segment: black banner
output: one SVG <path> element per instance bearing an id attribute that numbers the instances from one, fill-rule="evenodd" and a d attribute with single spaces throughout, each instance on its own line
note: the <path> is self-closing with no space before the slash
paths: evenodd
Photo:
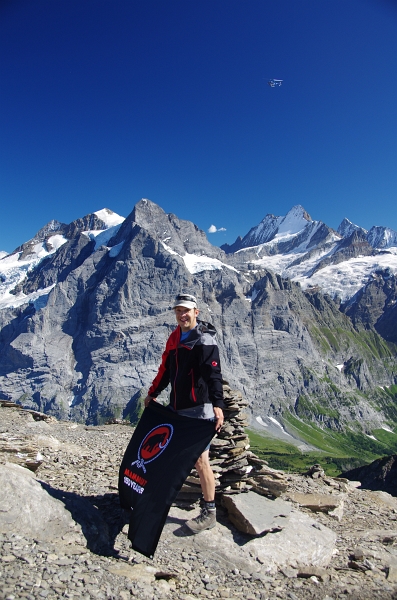
<path id="1" fill-rule="evenodd" d="M 178 493 L 198 458 L 208 445 L 215 433 L 215 423 L 207 420 L 181 416 L 156 402 L 151 402 L 144 411 L 130 441 L 121 464 L 119 476 L 119 490 L 121 507 L 131 511 L 128 536 L 132 544 L 133 549 L 152 559 L 170 508 Z"/>

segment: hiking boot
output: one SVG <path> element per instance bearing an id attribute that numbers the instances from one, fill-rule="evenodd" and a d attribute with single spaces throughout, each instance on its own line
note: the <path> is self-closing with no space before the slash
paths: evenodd
<path id="1" fill-rule="evenodd" d="M 190 520 L 185 523 L 187 527 L 192 533 L 196 534 L 204 530 L 210 529 L 216 526 L 216 508 L 210 509 L 204 506 L 202 508 L 200 513 L 197 517 Z"/>

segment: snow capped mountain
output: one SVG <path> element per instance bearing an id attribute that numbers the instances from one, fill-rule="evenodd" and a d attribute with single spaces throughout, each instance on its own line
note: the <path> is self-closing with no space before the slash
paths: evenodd
<path id="1" fill-rule="evenodd" d="M 344 301 L 354 296 L 370 279 L 372 273 L 389 267 L 393 273 L 397 273 L 397 233 L 385 227 L 374 227 L 368 232 L 345 218 L 336 232 L 320 221 L 313 221 L 303 207 L 299 205 L 293 207 L 284 218 L 268 214 L 259 225 L 251 229 L 246 236 L 238 238 L 234 244 L 221 246 L 230 257 L 230 261 L 237 269 L 249 264 L 252 268 L 269 269 L 284 277 L 300 283 L 303 288 L 317 288 Z"/>
<path id="2" fill-rule="evenodd" d="M 246 247 L 255 246 L 270 241 L 276 234 L 282 220 L 282 217 L 277 217 L 269 213 L 261 222 L 259 225 L 251 229 L 248 233 L 242 240 L 240 246 L 241 248 Z"/>
<path id="3" fill-rule="evenodd" d="M 367 235 L 367 239 L 370 244 L 375 248 L 382 249 L 386 249 L 393 248 L 397 247 L 397 232 L 391 229 L 386 227 L 375 226 L 370 229 Z"/>
<path id="4" fill-rule="evenodd" d="M 123 217 L 112 211 L 106 208 L 102 209 L 93 213 L 105 224 L 107 228 L 113 227 L 119 225 L 124 221 L 124 217 Z"/>
<path id="5" fill-rule="evenodd" d="M 28 254 L 25 254 L 23 249 L 15 251 L 0 260 L 0 308 L 17 307 L 30 301 L 35 302 L 40 296 L 48 294 L 49 290 L 45 288 L 35 293 L 34 297 L 28 297 L 23 294 L 14 295 L 13 290 L 26 278 L 28 273 L 37 267 L 43 259 L 55 253 L 68 240 L 62 235 L 56 234 L 50 236 L 44 241 L 38 241 L 29 245 L 30 250 Z M 38 239 L 35 236 L 34 240 Z"/>
<path id="6" fill-rule="evenodd" d="M 355 420 L 369 427 L 381 426 L 389 418 L 387 411 L 392 400 L 382 389 L 395 383 L 395 364 L 386 342 L 397 343 L 397 246 L 392 246 L 395 234 L 385 229 L 372 239 L 363 229 L 346 223 L 339 233 L 320 221 L 312 220 L 301 206 L 293 207 L 286 216 L 269 215 L 240 242 L 235 252 L 214 247 L 195 224 L 167 213 L 150 200 L 142 199 L 125 219 L 105 208 L 68 224 L 51 221 L 27 242 L 0 260 L 0 385 L 0 397 L 64 417 L 97 424 L 116 415 L 126 414 L 155 375 L 168 333 L 175 325 L 169 301 L 182 289 L 197 294 L 203 319 L 210 320 L 218 330 L 223 371 L 228 380 L 250 398 L 252 411 L 266 419 L 295 411 L 298 417 L 309 410 L 312 399 L 328 400 L 329 413 L 316 414 L 316 403 L 310 413 L 323 427 L 325 418 L 330 428 Z M 374 395 L 378 396 L 381 412 L 371 406 Z M 370 242 L 378 244 L 387 238 L 388 247 L 376 248 Z M 321 292 L 343 299 L 341 304 Z M 353 398 L 348 407 L 340 398 Z"/>
<path id="7" fill-rule="evenodd" d="M 340 224 L 337 230 L 338 233 L 343 237 L 348 237 L 355 231 L 360 230 L 365 233 L 367 233 L 366 230 L 365 230 L 358 226 L 352 223 L 349 219 L 345 218 L 344 218 L 342 222 Z"/>
<path id="8" fill-rule="evenodd" d="M 226 244 L 222 247 L 227 253 L 234 252 L 241 249 L 256 246 L 274 241 L 275 243 L 288 240 L 295 235 L 303 231 L 312 220 L 302 206 L 296 204 L 284 217 L 280 216 L 279 217 L 269 214 L 262 220 L 260 224 L 252 228 L 243 238 L 239 237 L 234 244 L 230 246 Z"/>
<path id="9" fill-rule="evenodd" d="M 124 218 L 106 208 L 75 221 L 68 225 L 52 220 L 41 229 L 37 233 L 32 239 L 20 246 L 10 254 L 5 253 L 0 259 L 0 308 L 14 308 L 31 302 L 36 306 L 40 303 L 42 304 L 55 284 L 42 287 L 29 294 L 25 294 L 20 288 L 29 273 L 33 272 L 44 260 L 56 254 L 59 249 L 76 235 L 81 234 L 96 241 L 96 247 L 105 244 L 114 236 L 124 219 Z M 93 229 L 85 229 L 90 226 Z"/>
<path id="10" fill-rule="evenodd" d="M 95 246 L 94 250 L 96 250 L 102 246 L 106 246 L 117 233 L 125 219 L 125 218 L 106 208 L 93 213 L 106 227 L 102 229 L 93 228 L 82 232 L 85 235 L 90 239 L 95 241 Z M 114 254 L 115 249 L 111 250 Z"/>
<path id="11" fill-rule="evenodd" d="M 311 218 L 301 205 L 295 205 L 284 218 L 279 217 L 280 221 L 276 233 L 275 231 L 274 239 L 284 239 L 294 235 L 302 231 L 312 220 Z"/>
<path id="12" fill-rule="evenodd" d="M 106 208 L 97 211 L 67 225 L 53 220 L 39 230 L 33 238 L 19 247 L 11 254 L 0 257 L 0 309 L 19 306 L 31 302 L 43 302 L 55 283 L 50 279 L 44 279 L 32 289 L 24 285 L 25 279 L 44 261 L 46 265 L 51 257 L 56 256 L 60 248 L 80 235 L 94 243 L 91 251 L 95 252 L 102 248 L 114 258 L 121 252 L 125 238 L 133 224 L 137 224 L 152 234 L 159 242 L 165 253 L 182 261 L 189 273 L 194 274 L 210 270 L 232 270 L 243 273 L 247 271 L 270 270 L 284 277 L 300 283 L 303 289 L 317 288 L 346 302 L 367 284 L 374 272 L 390 269 L 392 273 L 397 273 L 397 232 L 385 227 L 374 227 L 368 232 L 345 218 L 336 232 L 320 221 L 314 221 L 301 205 L 296 205 L 284 216 L 267 215 L 260 223 L 232 245 L 225 245 L 220 249 L 210 244 L 205 234 L 192 223 L 167 214 L 159 206 L 147 199 L 141 199 L 127 219 Z"/>

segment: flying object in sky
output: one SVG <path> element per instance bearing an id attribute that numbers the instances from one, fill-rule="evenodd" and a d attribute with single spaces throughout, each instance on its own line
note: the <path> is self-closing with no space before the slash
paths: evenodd
<path id="1" fill-rule="evenodd" d="M 271 87 L 281 86 L 283 80 L 273 79 L 272 79 L 268 81 L 268 85 Z"/>

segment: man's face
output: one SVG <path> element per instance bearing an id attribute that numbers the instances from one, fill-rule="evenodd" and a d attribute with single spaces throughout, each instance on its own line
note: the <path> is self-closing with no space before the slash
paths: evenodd
<path id="1" fill-rule="evenodd" d="M 182 332 L 188 331 L 192 329 L 196 326 L 197 322 L 197 317 L 199 313 L 198 309 L 193 308 L 189 309 L 181 306 L 177 306 L 174 310 L 175 310 L 175 314 L 178 325 L 181 327 Z"/>

